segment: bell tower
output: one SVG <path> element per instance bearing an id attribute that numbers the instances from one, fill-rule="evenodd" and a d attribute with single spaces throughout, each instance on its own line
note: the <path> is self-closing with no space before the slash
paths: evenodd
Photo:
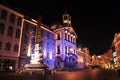
<path id="1" fill-rule="evenodd" d="M 63 25 L 65 25 L 67 27 L 71 27 L 71 16 L 65 12 L 63 15 Z"/>

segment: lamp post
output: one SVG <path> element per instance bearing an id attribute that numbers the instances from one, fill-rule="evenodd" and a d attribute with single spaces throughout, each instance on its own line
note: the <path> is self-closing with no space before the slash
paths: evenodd
<path id="1" fill-rule="evenodd" d="M 101 55 L 97 56 L 98 57 L 98 61 L 100 68 L 101 66 Z"/>

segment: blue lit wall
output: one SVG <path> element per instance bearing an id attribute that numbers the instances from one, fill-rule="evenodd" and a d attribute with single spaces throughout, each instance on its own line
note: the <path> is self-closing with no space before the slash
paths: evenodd
<path id="1" fill-rule="evenodd" d="M 75 34 L 73 30 L 72 31 L 72 27 L 65 27 L 62 25 L 54 25 L 54 29 L 56 26 L 56 29 L 54 30 L 56 34 L 56 68 L 61 69 L 72 68 L 70 67 L 75 68 L 77 63 L 76 61 L 77 57 L 76 52 L 76 42 L 75 41 L 77 40 L 74 41 L 74 42 L 70 39 L 74 37 L 73 36 L 75 37 L 74 39 L 76 39 L 76 34 L 75 36 Z M 68 36 L 69 34 L 69 38 L 66 39 L 65 37 L 65 33 L 67 33 L 67 38 Z M 70 54 L 72 55 L 69 55 Z"/>
<path id="2" fill-rule="evenodd" d="M 44 59 L 44 63 L 48 65 L 50 69 L 56 67 L 54 66 L 55 64 L 55 54 L 54 56 L 55 52 L 55 43 L 54 34 L 50 32 L 46 31 L 48 30 L 43 30 L 42 28 L 41 33 L 42 31 L 41 36 L 41 46 Z"/>
<path id="3" fill-rule="evenodd" d="M 49 28 L 43 25 L 43 26 L 47 28 L 48 30 L 41 29 L 41 40 L 40 45 L 43 57 L 43 62 L 48 65 L 50 69 L 54 68 L 55 66 L 54 67 L 55 63 L 55 54 L 54 56 L 55 52 L 55 42 L 54 35 L 53 33 L 48 31 L 49 29 Z M 36 27 L 34 26 L 37 26 L 27 22 L 24 22 L 23 34 L 22 39 L 21 49 L 20 60 L 20 66 L 24 66 L 24 64 L 30 63 L 30 58 L 32 57 L 28 56 L 27 57 L 28 51 L 28 47 L 30 43 L 31 45 L 31 52 L 29 53 L 34 54 L 35 42 L 35 33 Z M 30 35 L 30 33 L 28 32 L 32 31 L 32 35 Z M 31 42 L 28 41 L 32 40 L 31 41 Z"/>

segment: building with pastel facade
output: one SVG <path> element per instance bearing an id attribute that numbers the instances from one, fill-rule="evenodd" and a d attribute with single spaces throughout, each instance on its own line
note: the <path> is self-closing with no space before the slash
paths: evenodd
<path id="1" fill-rule="evenodd" d="M 91 57 L 89 53 L 89 49 L 85 47 L 81 46 L 83 45 L 78 45 L 77 48 L 76 53 L 77 51 L 77 58 L 78 56 L 77 61 L 77 67 L 78 69 L 82 69 L 89 68 L 91 66 L 92 60 L 91 62 Z"/>
<path id="2" fill-rule="evenodd" d="M 116 67 L 119 67 L 120 69 L 120 33 L 115 33 L 114 40 L 113 38 L 113 42 L 114 52 L 115 50 L 114 54 L 113 52 L 114 60 Z"/>
<path id="3" fill-rule="evenodd" d="M 21 32 L 23 23 L 24 15 L 21 14 L 7 7 L 0 4 L 0 71 L 12 70 L 13 71 L 17 69 L 18 68 L 20 53 L 20 48 L 21 40 L 20 42 L 21 36 L 22 33 Z"/>
<path id="4" fill-rule="evenodd" d="M 75 62 L 77 58 L 76 49 L 76 40 L 77 36 L 72 26 L 71 25 L 71 16 L 68 14 L 66 12 L 63 16 L 63 24 L 57 25 L 59 24 L 56 24 L 52 26 L 51 25 L 51 29 L 55 32 L 53 33 L 56 33 L 55 39 L 56 43 L 56 50 L 55 55 L 57 59 L 57 66 L 55 67 L 62 69 L 66 67 L 67 68 L 71 67 L 69 66 L 74 67 L 76 67 L 76 62 Z"/>

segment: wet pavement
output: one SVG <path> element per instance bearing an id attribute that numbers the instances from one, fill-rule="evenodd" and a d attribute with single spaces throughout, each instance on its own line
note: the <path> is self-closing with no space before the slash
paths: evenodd
<path id="1" fill-rule="evenodd" d="M 120 80 L 120 75 L 119 77 L 116 70 L 111 70 L 99 69 L 95 68 L 97 69 L 89 69 L 83 70 L 73 71 L 69 72 L 71 71 L 57 71 L 57 73 L 52 75 L 43 75 L 45 76 L 37 74 L 30 75 L 26 74 L 22 75 L 17 75 L 13 73 L 0 73 L 0 80 Z"/>
<path id="2" fill-rule="evenodd" d="M 90 70 L 92 69 L 89 69 L 85 70 L 76 71 L 68 72 L 70 71 L 65 72 L 67 71 L 59 72 L 54 76 L 53 75 L 52 80 L 120 80 L 120 76 L 118 76 L 117 71 L 113 70 L 109 70 L 99 69 L 94 69 Z"/>

